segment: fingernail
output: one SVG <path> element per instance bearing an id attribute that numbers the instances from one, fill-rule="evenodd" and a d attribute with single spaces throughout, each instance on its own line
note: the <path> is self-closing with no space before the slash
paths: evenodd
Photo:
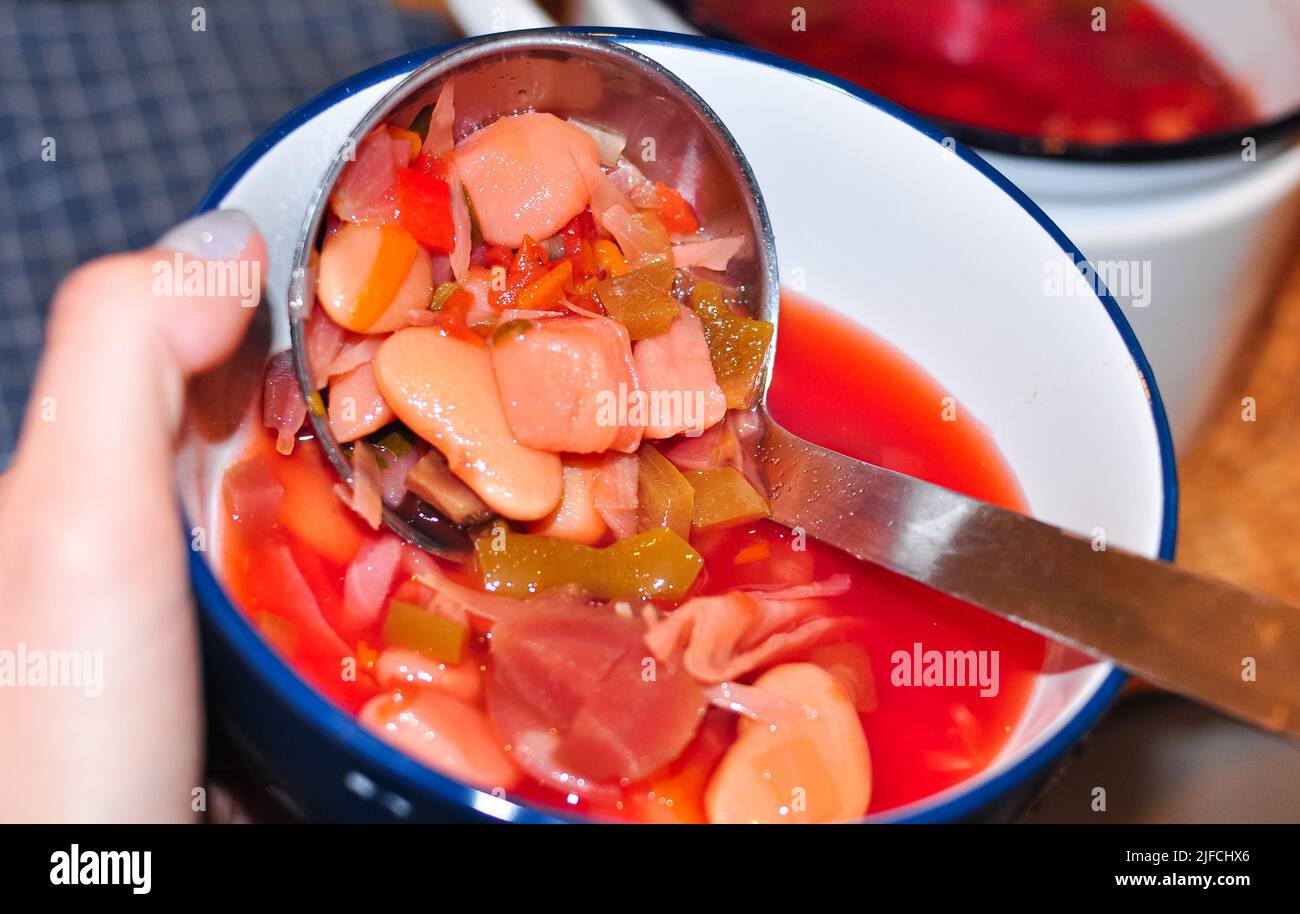
<path id="1" fill-rule="evenodd" d="M 220 260 L 234 257 L 242 250 L 255 229 L 253 222 L 244 212 L 236 209 L 221 209 L 203 213 L 177 225 L 162 236 L 156 243 L 158 247 L 180 252 L 208 260 Z"/>

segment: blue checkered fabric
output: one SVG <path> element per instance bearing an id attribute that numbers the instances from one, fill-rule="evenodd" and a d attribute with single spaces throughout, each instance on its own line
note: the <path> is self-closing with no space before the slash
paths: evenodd
<path id="1" fill-rule="evenodd" d="M 49 300 L 60 278 L 80 262 L 110 252 L 148 244 L 191 211 L 219 171 L 258 134 L 286 112 L 346 76 L 407 51 L 449 40 L 452 29 L 435 16 L 403 13 L 382 0 L 68 0 L 3 0 L 0 4 L 0 470 L 8 465 L 40 349 Z M 202 9 L 205 29 L 196 30 L 198 9 Z"/>

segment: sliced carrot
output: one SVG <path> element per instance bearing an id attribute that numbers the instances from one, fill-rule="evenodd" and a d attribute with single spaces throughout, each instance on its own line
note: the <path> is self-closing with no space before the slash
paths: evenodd
<path id="1" fill-rule="evenodd" d="M 405 229 L 395 225 L 380 226 L 381 238 L 379 248 L 365 283 L 352 308 L 352 323 L 364 329 L 371 327 L 384 313 L 395 297 L 414 261 L 419 247 L 417 242 Z"/>
<path id="2" fill-rule="evenodd" d="M 572 284 L 573 274 L 573 262 L 565 260 L 558 265 L 532 281 L 521 290 L 517 299 L 517 308 L 524 310 L 547 310 L 557 308 L 565 289 Z"/>
<path id="3" fill-rule="evenodd" d="M 371 334 L 386 333 L 408 325 L 411 310 L 428 308 L 433 290 L 432 257 L 399 225 L 385 225 L 345 223 L 325 241 L 319 258 L 317 296 L 324 310 L 335 323 L 352 331 Z"/>
<path id="4" fill-rule="evenodd" d="M 615 243 L 606 239 L 601 239 L 594 242 L 594 250 L 598 268 L 611 276 L 620 276 L 628 272 L 629 268 L 625 258 Z"/>

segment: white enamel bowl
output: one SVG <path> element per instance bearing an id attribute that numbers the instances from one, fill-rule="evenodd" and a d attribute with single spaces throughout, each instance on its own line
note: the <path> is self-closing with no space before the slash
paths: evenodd
<path id="1" fill-rule="evenodd" d="M 1172 446 L 1156 386 L 1135 339 L 1112 299 L 1100 297 L 1078 277 L 1074 247 L 1036 207 L 983 161 L 888 103 L 779 59 L 710 40 L 654 33 L 621 32 L 618 39 L 664 64 L 698 91 L 729 126 L 755 171 L 774 224 L 783 282 L 866 326 L 907 353 L 988 428 L 1017 476 L 1035 515 L 1084 533 L 1104 528 L 1108 541 L 1150 555 L 1172 556 L 1176 507 Z M 217 707 L 265 775 L 309 815 L 321 819 L 463 818 L 546 819 L 549 815 L 444 779 L 389 748 L 302 683 L 263 643 L 231 603 L 207 557 L 221 553 L 218 544 L 191 561 L 203 614 L 211 693 Z M 273 349 L 286 347 L 287 267 L 309 196 L 339 144 L 367 109 L 432 50 L 361 73 L 289 115 L 231 165 L 201 205 L 239 207 L 254 215 L 272 252 L 268 288 Z M 1066 670 L 1049 657 L 1024 718 L 1001 756 L 985 771 L 954 788 L 878 819 L 925 821 L 1007 816 L 1098 718 L 1123 681 L 1123 675 L 1101 662 Z M 190 435 L 182 452 L 182 494 L 192 522 L 216 530 L 217 480 L 233 444 Z M 1067 295 L 1047 294 L 1044 275 L 1073 278 Z"/>

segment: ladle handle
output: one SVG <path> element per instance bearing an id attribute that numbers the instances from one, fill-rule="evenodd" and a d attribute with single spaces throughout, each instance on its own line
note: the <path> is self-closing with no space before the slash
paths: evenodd
<path id="1" fill-rule="evenodd" d="M 1300 607 L 1127 552 L 918 479 L 843 456 L 797 438 L 769 419 L 759 452 L 775 520 L 869 561 L 1115 664 L 1154 683 L 1272 731 L 1300 734 Z"/>

